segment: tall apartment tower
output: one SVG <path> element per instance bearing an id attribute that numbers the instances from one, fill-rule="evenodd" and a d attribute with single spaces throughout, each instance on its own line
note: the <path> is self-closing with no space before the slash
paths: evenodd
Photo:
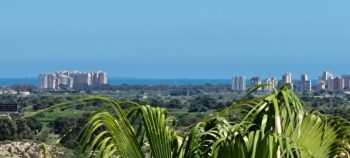
<path id="1" fill-rule="evenodd" d="M 325 90 L 328 90 L 333 91 L 334 89 L 334 84 L 333 82 L 334 76 L 331 72 L 327 71 L 324 71 L 320 77 L 319 75 L 319 83 L 321 83 L 323 81 L 325 84 Z"/>
<path id="2" fill-rule="evenodd" d="M 73 79 L 73 87 L 77 88 L 78 87 L 84 86 L 88 86 L 92 84 L 91 73 L 81 72 L 73 72 L 71 75 Z"/>
<path id="3" fill-rule="evenodd" d="M 43 74 L 39 75 L 38 80 L 39 78 L 39 87 L 43 89 L 59 89 L 64 87 L 67 88 L 79 88 L 92 85 L 96 86 L 97 85 L 103 85 L 108 83 L 108 79 L 107 74 L 108 73 L 100 71 L 96 72 L 81 72 L 75 71 L 71 72 L 65 71 L 60 71 L 62 72 L 58 72 L 50 74 Z"/>
<path id="4" fill-rule="evenodd" d="M 326 85 L 325 81 L 321 80 L 319 80 L 318 83 L 318 90 L 325 90 L 326 89 Z"/>
<path id="5" fill-rule="evenodd" d="M 57 87 L 57 78 L 56 74 L 49 74 L 47 75 L 48 79 L 47 82 L 48 86 L 46 87 L 49 89 L 56 89 Z"/>
<path id="6" fill-rule="evenodd" d="M 291 89 L 292 88 L 293 88 L 292 78 L 292 74 L 289 72 L 285 72 L 284 74 L 283 72 L 282 79 L 282 84 L 289 84 Z"/>
<path id="7" fill-rule="evenodd" d="M 282 81 L 284 84 L 287 83 L 292 84 L 292 74 L 289 72 L 285 72 L 282 76 Z"/>
<path id="8" fill-rule="evenodd" d="M 270 78 L 266 80 L 266 84 L 267 84 L 269 85 L 265 87 L 264 90 L 267 91 L 272 91 L 277 87 L 278 83 L 278 82 L 277 78 L 273 77 Z"/>
<path id="9" fill-rule="evenodd" d="M 108 81 L 107 73 L 105 72 L 99 71 L 98 73 L 97 71 L 98 77 L 98 84 L 100 85 L 104 85 L 108 83 L 107 79 Z"/>
<path id="10" fill-rule="evenodd" d="M 346 75 L 342 75 L 341 77 L 344 81 L 344 89 L 346 90 L 350 90 L 350 74 L 344 74 Z"/>
<path id="11" fill-rule="evenodd" d="M 238 91 L 242 91 L 246 90 L 246 78 L 242 76 L 237 76 L 233 77 L 232 91 L 233 90 Z"/>
<path id="12" fill-rule="evenodd" d="M 40 74 L 38 78 L 39 78 L 39 88 L 43 89 L 47 89 L 48 87 L 48 75 L 46 74 Z"/>
<path id="13" fill-rule="evenodd" d="M 108 83 L 108 80 L 107 73 L 102 71 L 97 71 L 99 72 L 95 72 L 91 73 L 91 79 L 92 85 L 104 85 Z"/>
<path id="14" fill-rule="evenodd" d="M 309 92 L 312 90 L 311 87 L 312 89 L 311 84 L 312 86 L 311 79 L 310 81 L 307 74 L 303 74 L 302 73 L 299 87 L 299 91 L 302 92 Z"/>
<path id="15" fill-rule="evenodd" d="M 66 75 L 61 75 L 57 77 L 57 85 L 59 89 L 61 86 L 66 86 L 68 88 L 73 88 L 73 78 Z"/>
<path id="16" fill-rule="evenodd" d="M 333 87 L 332 91 L 340 91 L 344 90 L 344 79 L 339 77 L 335 77 L 333 80 Z"/>
<path id="17" fill-rule="evenodd" d="M 326 82 L 327 82 L 328 79 L 333 78 L 333 74 L 332 73 L 328 71 L 324 71 L 322 74 L 321 78 L 320 79 Z"/>
<path id="18" fill-rule="evenodd" d="M 330 91 L 334 91 L 334 78 L 335 77 L 331 76 L 326 80 L 325 84 L 326 82 L 326 90 Z"/>
<path id="19" fill-rule="evenodd" d="M 250 86 L 253 87 L 262 83 L 260 77 L 252 77 L 250 80 Z M 260 87 L 259 90 L 261 89 Z"/>

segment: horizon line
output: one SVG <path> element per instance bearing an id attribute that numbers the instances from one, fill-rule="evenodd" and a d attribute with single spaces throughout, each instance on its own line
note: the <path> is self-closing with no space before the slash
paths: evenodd
<path id="1" fill-rule="evenodd" d="M 170 78 L 166 78 L 158 77 L 160 78 L 154 77 L 131 77 L 115 76 L 111 76 L 107 78 L 110 79 L 140 79 L 157 80 L 166 80 L 177 79 L 190 80 L 194 80 L 198 79 L 203 80 L 232 80 L 232 77 L 228 78 L 196 78 L 186 77 Z M 39 77 L 30 76 L 32 77 L 0 77 L 0 79 L 36 79 Z M 262 79 L 267 79 L 271 77 L 250 76 L 252 77 L 245 78 L 248 80 L 253 77 L 260 77 Z M 312 80 L 319 80 L 316 78 L 309 78 Z M 300 80 L 295 78 L 292 80 Z M 243 76 L 241 75 L 236 75 L 239 76 Z M 279 79 L 278 77 L 275 78 Z M 244 75 L 243 77 L 245 77 Z"/>

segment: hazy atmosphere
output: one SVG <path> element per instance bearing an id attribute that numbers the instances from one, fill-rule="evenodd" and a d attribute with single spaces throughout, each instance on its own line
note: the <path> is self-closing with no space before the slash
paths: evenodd
<path id="1" fill-rule="evenodd" d="M 13 0 L 0 2 L 0 50 L 1 54 L 0 71 L 0 77 L 36 77 L 39 73 L 63 70 L 75 70 L 88 71 L 103 70 L 109 72 L 109 76 L 137 77 L 142 78 L 229 78 L 236 74 L 268 76 L 278 76 L 285 71 L 289 71 L 295 74 L 306 72 L 314 79 L 324 70 L 329 70 L 337 74 L 348 73 L 349 61 L 350 16 L 349 11 L 350 2 L 345 0 L 333 1 L 326 0 L 289 2 L 281 1 L 236 1 L 224 0 L 220 1 L 196 0 L 158 1 L 159 0 L 137 1 L 105 0 L 101 1 L 84 0 L 38 1 L 27 1 Z"/>
<path id="2" fill-rule="evenodd" d="M 36 0 L 10 0 L 0 2 L 0 158 L 180 158 L 350 158 L 350 0 L 319 0 L 295 1 L 273 0 L 123 0 L 58 0 L 54 1 Z"/>

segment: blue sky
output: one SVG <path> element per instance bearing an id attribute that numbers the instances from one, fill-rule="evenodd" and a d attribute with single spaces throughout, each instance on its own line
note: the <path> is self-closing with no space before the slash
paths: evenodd
<path id="1" fill-rule="evenodd" d="M 222 0 L 218 1 L 210 0 L 149 0 L 145 1 L 115 0 L 65 0 L 55 1 L 33 0 L 12 0 L 0 2 L 0 78 L 7 77 L 20 77 L 35 76 L 39 73 L 61 70 L 79 70 L 84 71 L 105 70 L 112 76 L 118 76 L 148 78 L 229 78 L 234 75 L 241 74 L 248 76 L 256 75 L 265 77 L 274 76 L 278 77 L 285 71 L 289 71 L 299 78 L 300 73 L 308 73 L 313 79 L 323 70 L 329 70 L 337 74 L 350 73 L 350 1 L 346 0 L 333 1 L 329 0 L 290 1 L 272 0 Z"/>

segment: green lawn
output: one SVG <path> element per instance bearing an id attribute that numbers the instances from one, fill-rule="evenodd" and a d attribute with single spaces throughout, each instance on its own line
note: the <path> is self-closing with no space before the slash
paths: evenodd
<path id="1" fill-rule="evenodd" d="M 55 119 L 59 117 L 70 118 L 77 118 L 82 117 L 82 114 L 87 111 L 81 110 L 71 109 L 67 109 L 63 111 L 62 111 L 59 109 L 51 111 L 47 112 L 42 113 L 44 114 L 38 114 L 40 115 L 36 116 L 37 120 L 46 125 L 50 122 L 54 121 Z"/>

